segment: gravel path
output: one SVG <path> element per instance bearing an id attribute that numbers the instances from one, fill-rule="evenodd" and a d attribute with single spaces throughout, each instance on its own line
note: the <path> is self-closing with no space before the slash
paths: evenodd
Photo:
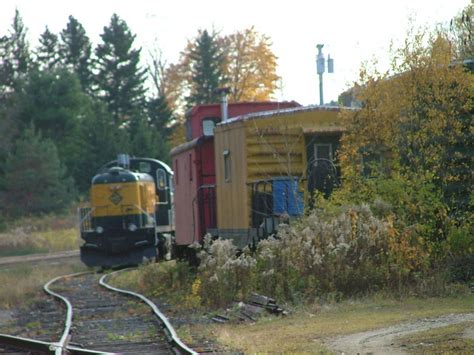
<path id="1" fill-rule="evenodd" d="M 406 322 L 386 328 L 347 335 L 334 338 L 326 342 L 327 347 L 339 354 L 390 354 L 395 355 L 402 354 L 406 354 L 403 349 L 394 345 L 396 338 L 413 333 L 447 326 L 469 321 L 474 321 L 474 313 L 466 313 L 462 314 L 451 314 L 433 318 L 426 318 L 414 321 Z M 467 331 L 464 336 L 472 336 L 474 331 Z"/>

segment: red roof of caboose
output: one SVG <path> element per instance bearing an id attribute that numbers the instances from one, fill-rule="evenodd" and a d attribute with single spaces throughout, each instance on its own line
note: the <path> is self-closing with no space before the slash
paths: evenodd
<path id="1" fill-rule="evenodd" d="M 203 130 L 202 123 L 204 119 L 209 118 L 215 119 L 217 123 L 221 121 L 221 108 L 220 104 L 208 104 L 204 105 L 199 105 L 195 106 L 186 112 L 187 138 L 188 141 L 203 135 Z M 244 102 L 228 103 L 228 117 L 230 118 L 254 112 L 267 111 L 298 107 L 302 105 L 294 101 L 275 102 L 269 101 L 264 101 L 260 102 Z"/>

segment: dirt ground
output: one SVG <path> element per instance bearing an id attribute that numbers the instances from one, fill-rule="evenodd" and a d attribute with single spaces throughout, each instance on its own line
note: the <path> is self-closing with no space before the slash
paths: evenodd
<path id="1" fill-rule="evenodd" d="M 396 344 L 395 340 L 400 337 L 413 333 L 447 326 L 470 321 L 474 321 L 474 313 L 466 313 L 462 314 L 451 314 L 434 318 L 428 318 L 415 321 L 401 323 L 397 325 L 381 329 L 358 333 L 337 337 L 324 343 L 328 348 L 337 353 L 348 354 L 389 354 L 393 355 L 406 354 L 403 348 Z M 474 339 L 474 329 L 469 329 L 464 332 L 463 336 L 470 339 Z"/>
<path id="2" fill-rule="evenodd" d="M 27 263 L 25 262 L 31 263 L 39 261 L 58 259 L 71 258 L 77 258 L 79 255 L 79 250 L 73 250 L 69 251 L 65 251 L 43 254 L 35 254 L 18 256 L 8 257 L 0 257 L 0 265 L 5 265 L 23 263 Z"/>
<path id="3" fill-rule="evenodd" d="M 1 310 L 0 308 L 0 327 L 1 327 L 6 324 L 13 320 L 13 311 L 11 310 Z"/>

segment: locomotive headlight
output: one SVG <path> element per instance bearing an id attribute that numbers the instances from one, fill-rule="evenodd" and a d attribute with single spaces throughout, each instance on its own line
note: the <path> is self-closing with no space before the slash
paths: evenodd
<path id="1" fill-rule="evenodd" d="M 138 228 L 135 224 L 131 223 L 128 225 L 128 229 L 132 232 L 136 231 Z"/>
<path id="2" fill-rule="evenodd" d="M 97 227 L 96 228 L 96 233 L 100 234 L 104 232 L 104 228 L 100 226 L 99 226 Z"/>

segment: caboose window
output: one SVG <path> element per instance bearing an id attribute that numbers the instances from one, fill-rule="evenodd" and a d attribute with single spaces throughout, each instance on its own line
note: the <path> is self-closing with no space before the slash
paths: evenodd
<path id="1" fill-rule="evenodd" d="M 230 182 L 231 180 L 231 160 L 230 151 L 228 150 L 224 150 L 223 154 L 224 164 L 224 178 L 225 182 Z"/>
<path id="2" fill-rule="evenodd" d="M 202 122 L 203 135 L 208 136 L 213 136 L 214 134 L 214 132 L 213 131 L 216 125 L 215 119 L 204 119 Z"/>

